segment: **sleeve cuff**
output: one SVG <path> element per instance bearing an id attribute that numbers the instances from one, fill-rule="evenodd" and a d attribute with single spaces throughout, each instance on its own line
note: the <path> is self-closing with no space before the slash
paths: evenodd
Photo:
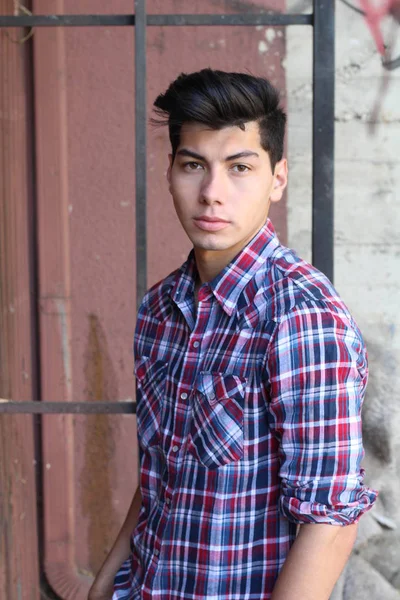
<path id="1" fill-rule="evenodd" d="M 357 522 L 364 513 L 371 509 L 375 502 L 379 492 L 364 486 L 357 493 L 356 500 L 345 504 L 338 503 L 334 505 L 323 504 L 321 503 L 301 500 L 294 496 L 281 495 L 279 505 L 280 511 L 288 520 L 297 524 L 318 523 L 322 523 L 334 525 L 349 525 Z"/>

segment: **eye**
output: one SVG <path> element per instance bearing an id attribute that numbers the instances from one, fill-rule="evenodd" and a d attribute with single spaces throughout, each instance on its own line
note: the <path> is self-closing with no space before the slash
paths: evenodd
<path id="1" fill-rule="evenodd" d="M 235 164 L 237 165 L 233 165 L 232 169 L 240 173 L 244 173 L 250 170 L 251 169 L 247 166 L 243 164 Z"/>
<path id="2" fill-rule="evenodd" d="M 198 170 L 202 168 L 202 165 L 199 163 L 194 161 L 190 161 L 183 164 L 183 168 L 186 170 L 190 171 L 194 171 Z"/>

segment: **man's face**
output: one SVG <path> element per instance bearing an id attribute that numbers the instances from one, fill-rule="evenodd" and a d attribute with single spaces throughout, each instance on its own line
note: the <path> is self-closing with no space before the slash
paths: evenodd
<path id="1" fill-rule="evenodd" d="M 236 126 L 231 126 L 218 130 L 211 130 L 199 123 L 187 123 L 182 126 L 179 146 L 174 161 L 169 155 L 170 163 L 167 175 L 177 215 L 196 252 L 208 258 L 215 252 L 226 254 L 227 264 L 243 248 L 260 229 L 267 219 L 270 203 L 280 200 L 287 181 L 287 166 L 285 158 L 280 161 L 272 174 L 268 153 L 261 147 L 259 127 L 256 122 L 245 123 L 245 131 Z"/>

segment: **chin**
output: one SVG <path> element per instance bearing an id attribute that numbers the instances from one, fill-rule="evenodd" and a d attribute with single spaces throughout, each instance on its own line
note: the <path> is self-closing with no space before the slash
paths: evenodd
<path id="1" fill-rule="evenodd" d="M 209 251 L 220 251 L 228 249 L 226 247 L 222 245 L 214 244 L 210 242 L 211 243 L 202 243 L 198 244 L 194 243 L 193 245 L 195 249 Z"/>
<path id="2" fill-rule="evenodd" d="M 216 236 L 210 235 L 209 234 L 205 236 L 199 235 L 195 235 L 189 236 L 190 240 L 194 247 L 194 248 L 203 250 L 214 251 L 223 250 L 227 249 L 230 245 L 226 240 L 216 239 Z"/>

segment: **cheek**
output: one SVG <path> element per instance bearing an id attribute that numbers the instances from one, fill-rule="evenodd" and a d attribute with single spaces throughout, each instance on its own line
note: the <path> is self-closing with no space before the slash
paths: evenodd
<path id="1" fill-rule="evenodd" d="M 258 211 L 262 205 L 268 201 L 268 191 L 265 187 L 262 182 L 254 181 L 242 181 L 237 183 L 232 191 L 231 198 L 238 210 L 242 211 L 250 211 L 248 212 Z"/>
<path id="2" fill-rule="evenodd" d="M 177 195 L 176 196 L 176 192 L 172 192 L 173 201 L 174 207 L 178 215 L 181 214 L 181 204 Z"/>
<path id="3" fill-rule="evenodd" d="M 253 204 L 256 204 L 261 197 L 267 195 L 265 180 L 257 176 L 249 176 L 241 178 L 239 177 L 233 181 L 231 190 L 237 202 L 244 198 Z"/>
<path id="4" fill-rule="evenodd" d="M 260 190 L 255 190 L 251 193 L 246 193 L 235 195 L 235 201 L 232 205 L 233 214 L 237 216 L 238 223 L 245 227 L 267 216 L 268 210 L 268 198 L 266 194 L 260 195 Z"/>
<path id="5" fill-rule="evenodd" d="M 178 212 L 183 213 L 191 208 L 190 207 L 196 200 L 197 196 L 198 186 L 194 178 L 188 179 L 180 179 L 179 178 L 171 180 L 170 190 L 173 200 L 175 208 Z"/>
<path id="6" fill-rule="evenodd" d="M 186 217 L 190 211 L 189 204 L 187 200 L 187 196 L 186 196 L 180 192 L 173 190 L 172 196 L 173 200 L 174 207 L 177 215 L 181 221 L 184 221 Z"/>

